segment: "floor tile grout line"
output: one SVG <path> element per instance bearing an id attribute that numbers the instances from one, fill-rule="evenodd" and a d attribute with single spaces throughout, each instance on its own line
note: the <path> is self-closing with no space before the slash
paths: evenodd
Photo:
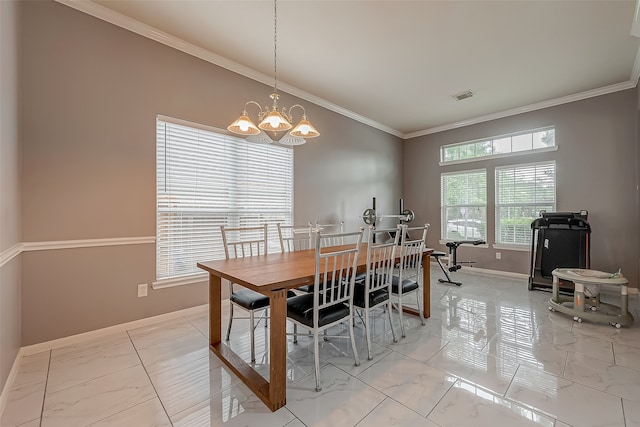
<path id="1" fill-rule="evenodd" d="M 141 365 L 144 370 L 158 400 L 164 411 L 171 426 L 173 426 L 173 423 L 163 402 L 159 395 L 155 385 L 152 380 L 146 367 L 144 364 L 129 332 L 128 329 L 126 332 L 139 360 Z"/>
<path id="2" fill-rule="evenodd" d="M 570 385 L 577 385 L 588 389 L 596 392 L 605 394 L 613 398 L 619 399 L 623 399 L 622 397 L 612 394 L 606 391 L 599 390 L 595 388 L 581 383 L 573 380 L 568 379 L 563 376 L 558 376 L 554 374 L 548 372 L 542 371 L 542 374 L 551 376 L 573 383 Z M 529 408 L 534 411 L 543 413 L 553 418 L 558 419 L 552 414 L 548 413 L 525 402 L 520 401 L 515 399 L 507 398 L 505 392 L 505 398 L 509 400 L 525 406 Z M 524 367 L 530 369 L 535 369 L 530 367 Z"/>
<path id="3" fill-rule="evenodd" d="M 507 399 L 507 395 L 518 373 L 518 372 L 521 368 L 522 364 L 520 363 L 518 363 L 518 365 L 506 389 L 505 390 L 503 397 L 506 399 Z"/>
<path id="4" fill-rule="evenodd" d="M 137 403 L 132 406 L 123 409 L 116 412 L 110 414 L 98 420 L 94 421 L 89 424 L 85 425 L 85 427 L 90 427 L 107 419 L 130 410 L 136 407 L 144 404 L 151 401 L 156 398 L 160 399 L 156 396 L 143 401 Z"/>
<path id="5" fill-rule="evenodd" d="M 52 350 L 49 350 L 49 356 L 47 366 L 47 374 L 45 380 L 45 385 L 43 393 L 43 398 L 40 416 L 40 421 L 39 426 L 41 427 L 44 419 L 44 411 L 47 394 L 47 390 L 49 379 L 51 365 L 52 357 Z"/>
<path id="6" fill-rule="evenodd" d="M 103 374 L 96 377 L 73 384 L 57 390 L 51 392 L 50 395 L 55 394 L 69 389 L 75 387 L 86 384 L 92 381 L 94 381 L 114 374 L 119 373 L 137 366 L 143 364 L 141 363 L 120 369 Z"/>
<path id="7" fill-rule="evenodd" d="M 363 421 L 390 397 L 383 393 L 385 397 L 381 402 L 376 405 L 369 411 L 359 420 L 354 424 L 354 427 L 358 427 Z"/>
<path id="8" fill-rule="evenodd" d="M 442 395 L 425 416 L 426 419 L 429 419 L 429 417 L 437 407 L 440 403 L 455 386 L 458 382 L 463 381 L 461 378 L 454 375 L 452 375 L 456 380 L 452 382 L 449 388 Z"/>

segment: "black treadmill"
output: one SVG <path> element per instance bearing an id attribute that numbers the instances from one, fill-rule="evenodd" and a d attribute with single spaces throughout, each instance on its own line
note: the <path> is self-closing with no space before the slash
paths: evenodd
<path id="1" fill-rule="evenodd" d="M 552 288 L 552 271 L 556 268 L 590 268 L 590 237 L 591 229 L 587 219 L 589 213 L 585 210 L 578 212 L 541 212 L 541 217 L 534 220 L 531 224 L 532 233 L 531 250 L 531 264 L 528 290 Z M 573 293 L 573 282 L 560 280 L 560 291 L 566 293 Z"/>

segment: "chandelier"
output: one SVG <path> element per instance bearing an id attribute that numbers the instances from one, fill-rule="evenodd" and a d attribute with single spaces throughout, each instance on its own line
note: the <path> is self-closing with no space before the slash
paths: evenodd
<path id="1" fill-rule="evenodd" d="M 246 102 L 240 117 L 227 127 L 230 132 L 240 135 L 247 136 L 249 141 L 263 141 L 267 142 L 278 141 L 282 144 L 289 145 L 297 145 L 304 144 L 307 138 L 318 137 L 319 133 L 308 120 L 304 107 L 299 104 L 295 104 L 288 109 L 284 107 L 278 107 L 279 96 L 277 88 L 277 0 L 274 0 L 274 92 L 269 96 L 273 101 L 272 107 L 262 107 L 258 102 L 252 101 Z M 249 116 L 247 110 L 248 105 L 254 105 L 259 108 L 258 119 L 260 123 L 256 126 Z M 296 106 L 302 110 L 302 116 L 300 121 L 294 128 L 292 112 Z"/>

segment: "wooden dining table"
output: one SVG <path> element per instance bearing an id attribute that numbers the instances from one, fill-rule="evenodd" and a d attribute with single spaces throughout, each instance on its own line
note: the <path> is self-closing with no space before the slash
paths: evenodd
<path id="1" fill-rule="evenodd" d="M 275 253 L 241 258 L 220 260 L 197 263 L 198 267 L 209 273 L 209 294 L 210 348 L 265 404 L 272 412 L 286 405 L 286 367 L 287 345 L 286 330 L 287 308 L 287 291 L 305 285 L 313 285 L 315 272 L 315 249 L 283 253 Z M 253 367 L 231 349 L 222 338 L 222 278 L 269 297 L 270 303 L 269 358 L 269 381 L 260 375 Z M 434 250 L 426 248 L 423 253 L 423 314 L 425 318 L 430 317 L 430 255 Z M 359 271 L 366 271 L 366 263 L 367 243 L 361 245 L 358 267 Z M 403 306 L 404 311 L 411 314 L 420 315 L 415 308 Z"/>

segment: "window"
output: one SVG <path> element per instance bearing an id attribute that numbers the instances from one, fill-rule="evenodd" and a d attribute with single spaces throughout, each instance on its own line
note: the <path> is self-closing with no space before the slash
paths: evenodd
<path id="1" fill-rule="evenodd" d="M 442 226 L 441 235 L 444 240 L 451 240 L 486 239 L 486 170 L 467 171 L 459 173 L 446 173 L 441 175 L 441 222 Z"/>
<path id="2" fill-rule="evenodd" d="M 440 147 L 441 163 L 461 162 L 475 160 L 484 158 L 516 154 L 524 152 L 533 152 L 555 148 L 555 127 L 550 127 L 531 131 L 521 132 L 502 136 L 447 145 Z"/>
<path id="3" fill-rule="evenodd" d="M 502 167 L 496 167 L 495 172 L 496 212 L 496 244 L 528 245 L 531 241 L 531 222 L 538 217 L 541 210 L 554 211 L 556 206 L 555 193 L 556 182 L 555 177 L 555 162 L 546 162 L 533 164 Z"/>
<path id="4" fill-rule="evenodd" d="M 286 225 L 292 224 L 293 200 L 293 149 L 269 144 L 249 143 L 241 139 L 216 132 L 209 128 L 162 117 L 157 119 L 157 209 L 156 276 L 160 280 L 202 272 L 196 266 L 196 262 L 224 258 L 220 225 L 235 227 L 282 223 Z M 269 251 L 280 251 L 276 227 L 269 226 Z"/>

